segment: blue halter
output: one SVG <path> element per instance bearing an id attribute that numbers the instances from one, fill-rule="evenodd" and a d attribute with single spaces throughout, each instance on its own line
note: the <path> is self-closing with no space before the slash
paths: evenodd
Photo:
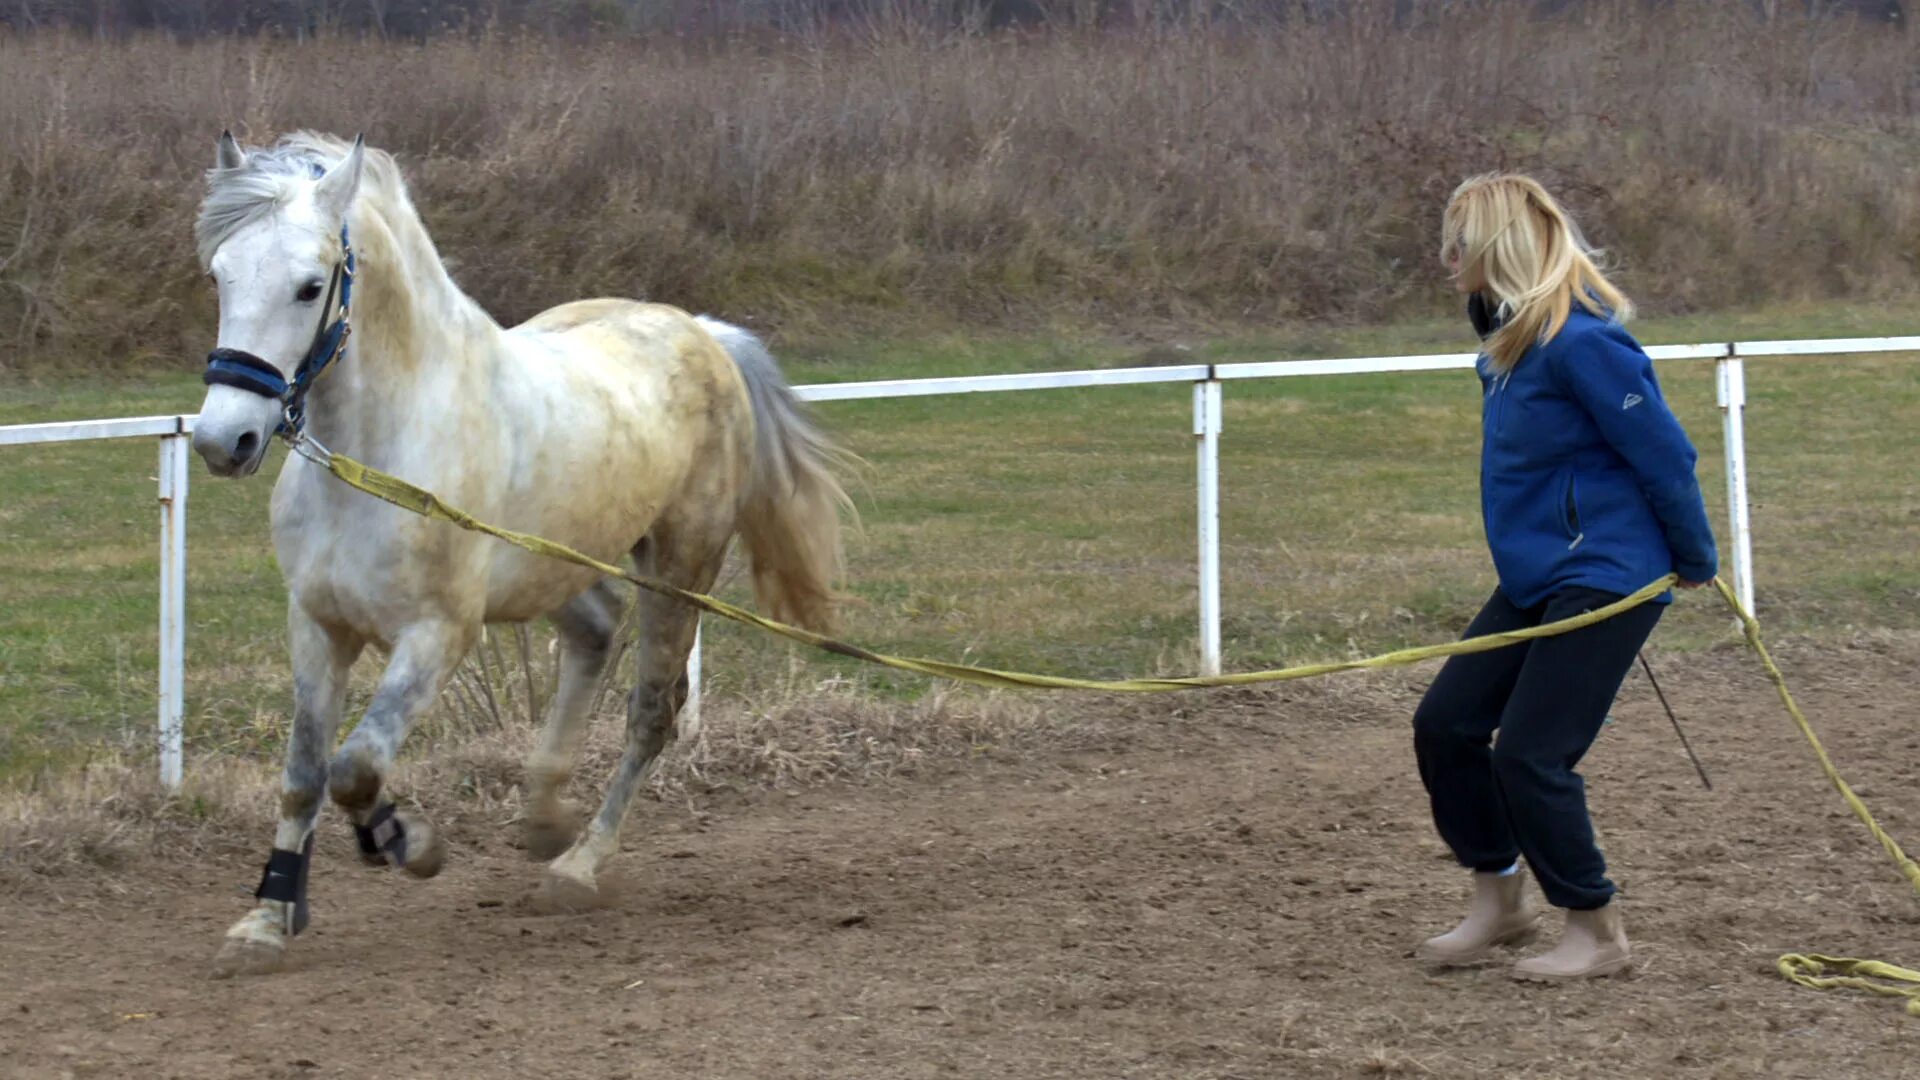
<path id="1" fill-rule="evenodd" d="M 297 368 L 290 383 L 274 366 L 254 355 L 237 349 L 218 348 L 210 354 L 202 382 L 208 385 L 227 385 L 283 402 L 283 416 L 274 434 L 291 436 L 301 434 L 304 424 L 304 406 L 307 393 L 320 374 L 339 357 L 351 332 L 350 312 L 352 288 L 355 275 L 355 256 L 351 246 L 347 225 L 343 222 L 340 233 L 343 255 L 330 280 L 327 299 L 310 349 Z M 334 310 L 334 296 L 338 295 L 338 316 L 328 323 L 328 314 Z"/>

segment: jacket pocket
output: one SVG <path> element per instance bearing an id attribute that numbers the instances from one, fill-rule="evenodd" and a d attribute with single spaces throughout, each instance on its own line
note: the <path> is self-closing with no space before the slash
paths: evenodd
<path id="1" fill-rule="evenodd" d="M 1579 510 L 1577 476 L 1573 470 L 1569 468 L 1562 486 L 1559 510 L 1561 526 L 1569 540 L 1569 550 L 1578 545 L 1584 538 Z"/>

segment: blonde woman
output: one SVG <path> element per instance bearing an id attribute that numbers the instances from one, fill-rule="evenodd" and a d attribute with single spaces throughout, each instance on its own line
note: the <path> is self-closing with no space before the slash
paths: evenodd
<path id="1" fill-rule="evenodd" d="M 1482 512 L 1499 585 L 1465 633 L 1475 636 L 1559 620 L 1611 603 L 1672 571 L 1686 588 L 1709 582 L 1717 572 L 1716 545 L 1695 475 L 1696 450 L 1665 402 L 1649 358 L 1622 326 L 1631 302 L 1600 272 L 1571 217 L 1536 181 L 1518 174 L 1471 178 L 1456 190 L 1445 210 L 1441 252 L 1483 343 L 1478 369 L 1483 386 Z M 1579 631 L 1446 662 L 1414 713 L 1415 751 L 1437 830 L 1473 879 L 1469 910 L 1458 926 L 1421 944 L 1416 955 L 1439 966 L 1472 963 L 1533 938 L 1539 916 L 1523 891 L 1522 858 L 1549 902 L 1567 913 L 1558 946 L 1514 965 L 1516 977 L 1558 981 L 1610 974 L 1628 968 L 1632 956 L 1575 768 L 1594 740 L 1628 670 L 1673 594 Z"/>

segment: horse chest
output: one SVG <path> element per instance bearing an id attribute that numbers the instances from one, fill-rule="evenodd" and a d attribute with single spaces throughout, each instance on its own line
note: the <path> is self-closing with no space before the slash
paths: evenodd
<path id="1" fill-rule="evenodd" d="M 274 547 L 291 598 L 310 616 L 324 624 L 342 626 L 375 640 L 390 640 L 398 628 L 425 618 L 463 621 L 477 615 L 476 604 L 462 597 L 477 595 L 478 539 L 358 496 L 345 501 L 296 479 L 284 497 L 276 497 L 272 520 Z"/>

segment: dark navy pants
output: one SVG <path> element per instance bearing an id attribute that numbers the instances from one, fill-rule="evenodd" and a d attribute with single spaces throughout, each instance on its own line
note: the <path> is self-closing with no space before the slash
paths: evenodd
<path id="1" fill-rule="evenodd" d="M 1523 854 L 1550 903 L 1558 907 L 1585 910 L 1605 905 L 1614 893 L 1587 811 L 1584 781 L 1574 769 L 1592 744 L 1635 657 L 1665 610 L 1665 604 L 1647 603 L 1584 629 L 1500 649 L 1448 658 L 1415 712 L 1415 752 L 1438 832 L 1462 865 L 1477 872 L 1504 870 Z M 1622 595 L 1583 588 L 1563 590 L 1534 608 L 1520 609 L 1497 590 L 1465 632 L 1470 637 L 1557 621 L 1620 600 Z"/>

